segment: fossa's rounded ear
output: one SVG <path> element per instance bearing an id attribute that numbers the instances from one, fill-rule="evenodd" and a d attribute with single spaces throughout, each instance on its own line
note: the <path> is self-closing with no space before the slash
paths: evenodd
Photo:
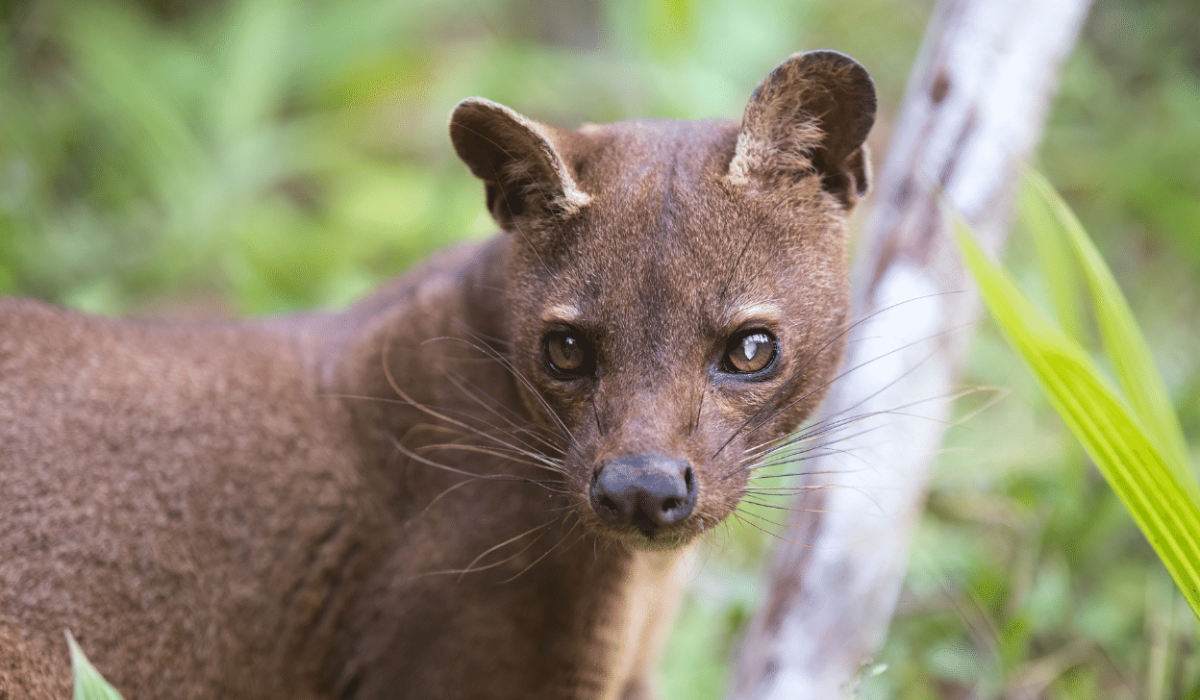
<path id="1" fill-rule="evenodd" d="M 552 128 L 527 119 L 509 108 L 482 98 L 469 98 L 459 103 L 452 112 L 449 125 L 450 138 L 458 155 L 475 175 L 484 182 L 488 209 L 501 227 L 510 231 L 517 219 L 547 217 L 566 218 L 588 203 L 590 197 L 579 189 L 564 161 L 552 142 Z"/>
<path id="2" fill-rule="evenodd" d="M 735 153 L 729 167 L 729 179 L 743 184 L 755 180 L 768 186 L 816 171 L 821 175 L 824 188 L 850 207 L 868 190 L 869 163 L 864 142 L 874 122 L 876 111 L 876 96 L 873 82 L 865 69 L 851 58 L 835 51 L 813 51 L 793 55 L 768 75 L 753 93 L 745 111 Z"/>

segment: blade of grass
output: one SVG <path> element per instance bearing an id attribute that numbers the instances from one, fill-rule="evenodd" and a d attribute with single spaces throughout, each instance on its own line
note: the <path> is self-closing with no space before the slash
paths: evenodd
<path id="1" fill-rule="evenodd" d="M 169 180 L 182 163 L 204 163 L 205 155 L 181 108 L 161 83 L 157 83 L 145 65 L 148 55 L 160 58 L 166 55 L 160 35 L 150 30 L 129 7 L 108 3 L 75 3 L 64 7 L 64 41 L 73 64 L 79 67 L 80 80 L 74 83 L 80 99 L 86 102 L 94 115 L 104 115 L 114 123 L 128 124 L 127 129 L 138 137 L 129 141 L 130 155 L 146 169 L 141 175 L 154 187 L 167 186 L 157 180 Z"/>
<path id="2" fill-rule="evenodd" d="M 961 224 L 956 232 L 963 256 L 978 285 L 984 301 L 1009 342 L 1025 359 L 1057 412 L 1079 440 L 1126 507 L 1184 595 L 1196 616 L 1200 619 L 1200 509 L 1179 481 L 1179 465 L 1173 467 L 1174 455 L 1155 446 L 1157 435 L 1144 430 L 1141 421 L 1134 418 L 1116 393 L 1108 385 L 1082 348 L 1047 321 L 1003 270 L 991 263 Z"/>
<path id="3" fill-rule="evenodd" d="M 74 678 L 74 691 L 73 700 L 122 700 L 122 696 L 104 679 L 88 660 L 71 633 L 67 630 L 66 635 L 69 646 Z"/>
<path id="4" fill-rule="evenodd" d="M 1040 273 L 1047 285 L 1056 320 L 1068 337 L 1084 343 L 1084 325 L 1080 291 L 1078 283 L 1079 271 L 1069 244 L 1064 239 L 1056 213 L 1037 185 L 1029 178 L 1023 185 L 1020 200 L 1020 221 L 1033 242 Z"/>
<path id="5" fill-rule="evenodd" d="M 1160 447 L 1170 453 L 1172 466 L 1177 465 L 1180 470 L 1177 475 L 1194 502 L 1200 503 L 1200 488 L 1193 473 L 1188 469 L 1188 450 L 1171 399 L 1154 365 L 1148 346 L 1118 285 L 1074 213 L 1042 175 L 1031 171 L 1028 175 L 1029 182 L 1050 209 L 1065 232 L 1083 271 L 1092 295 L 1095 313 L 1107 354 L 1115 369 L 1119 383 L 1135 414 Z"/>
<path id="6" fill-rule="evenodd" d="M 284 108 L 289 70 L 296 64 L 288 59 L 289 52 L 301 50 L 292 15 L 292 3 L 259 0 L 254 2 L 241 2 L 230 5 L 223 46 L 224 78 L 214 92 L 211 106 L 217 132 L 226 145 L 233 144 L 268 124 L 271 117 Z M 241 163 L 241 167 L 251 166 L 255 163 Z"/>

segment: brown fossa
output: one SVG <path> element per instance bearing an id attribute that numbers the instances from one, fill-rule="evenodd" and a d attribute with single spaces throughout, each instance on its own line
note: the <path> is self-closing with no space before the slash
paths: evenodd
<path id="1" fill-rule="evenodd" d="M 467 99 L 454 109 L 448 126 L 455 150 L 485 185 L 487 207 L 505 233 L 446 251 L 344 312 L 235 322 L 183 323 L 102 319 L 27 300 L 0 299 L 0 699 L 67 698 L 72 678 L 63 631 L 71 630 L 95 665 L 128 698 L 652 698 L 654 658 L 674 615 L 687 547 L 728 516 L 751 487 L 754 467 L 813 411 L 838 369 L 848 312 L 846 215 L 868 186 L 864 140 L 875 118 L 875 93 L 865 69 L 840 53 L 795 54 L 769 75 L 751 96 L 742 121 L 633 121 L 569 130 L 543 125 L 484 99 Z"/>

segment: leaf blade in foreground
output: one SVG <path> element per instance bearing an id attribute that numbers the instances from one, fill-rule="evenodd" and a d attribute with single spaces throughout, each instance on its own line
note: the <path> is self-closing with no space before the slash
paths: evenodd
<path id="1" fill-rule="evenodd" d="M 71 633 L 67 630 L 66 635 L 70 651 L 74 680 L 74 691 L 73 700 L 123 700 L 121 695 L 107 682 L 88 660 Z"/>
<path id="2" fill-rule="evenodd" d="M 1180 483 L 1181 465 L 1171 465 L 1174 456 L 1157 448 L 1153 441 L 1159 436 L 1148 433 L 1104 380 L 1082 348 L 1049 323 L 1000 268 L 991 263 L 960 224 L 957 231 L 960 250 L 979 287 L 983 299 L 1012 347 L 1023 356 L 1057 412 L 1082 444 L 1128 510 L 1183 593 L 1194 613 L 1200 618 L 1200 508 Z"/>
<path id="3" fill-rule="evenodd" d="M 1172 457 L 1168 464 L 1179 467 L 1178 478 L 1193 501 L 1200 504 L 1200 488 L 1191 470 L 1187 468 L 1188 452 L 1185 439 L 1169 395 L 1155 366 L 1147 343 L 1116 281 L 1076 216 L 1044 177 L 1031 171 L 1028 179 L 1065 232 L 1089 287 L 1098 324 L 1108 357 L 1112 363 L 1123 391 L 1144 429 L 1156 438 L 1156 443 Z"/>

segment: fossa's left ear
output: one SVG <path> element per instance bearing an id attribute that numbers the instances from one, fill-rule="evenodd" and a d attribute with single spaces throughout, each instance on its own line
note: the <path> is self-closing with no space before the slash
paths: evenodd
<path id="1" fill-rule="evenodd" d="M 554 143 L 554 135 L 563 131 L 531 120 L 504 106 L 482 98 L 470 98 L 458 104 L 452 112 L 449 127 L 451 140 L 459 156 L 475 175 L 484 182 L 488 208 L 499 225 L 509 231 L 519 227 L 522 220 L 531 222 L 571 216 L 590 201 L 590 197 L 581 190 Z"/>
<path id="2" fill-rule="evenodd" d="M 768 75 L 753 93 L 745 111 L 735 153 L 729 167 L 729 179 L 740 184 L 755 181 L 768 187 L 815 172 L 821 176 L 823 187 L 849 208 L 868 190 L 869 163 L 864 142 L 874 122 L 876 111 L 876 96 L 873 83 L 867 71 L 853 59 L 835 51 L 813 51 L 793 55 Z"/>

